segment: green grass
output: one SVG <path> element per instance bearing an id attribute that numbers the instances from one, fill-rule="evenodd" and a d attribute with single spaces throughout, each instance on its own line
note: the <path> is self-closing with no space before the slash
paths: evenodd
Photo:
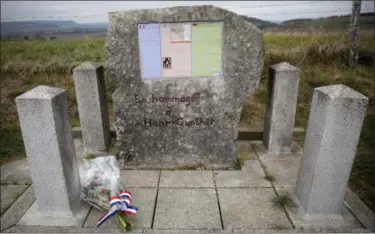
<path id="1" fill-rule="evenodd" d="M 94 159 L 97 157 L 93 154 L 89 154 L 84 158 L 89 159 Z"/>
<path id="2" fill-rule="evenodd" d="M 296 206 L 293 201 L 290 195 L 291 194 L 285 193 L 287 194 L 277 195 L 272 199 L 273 208 L 274 207 L 278 209 L 287 208 L 292 208 L 296 207 Z"/>
<path id="3" fill-rule="evenodd" d="M 234 167 L 235 170 L 241 170 L 243 167 L 245 162 L 244 161 L 246 160 L 242 159 L 244 158 L 238 157 L 236 160 Z"/>
<path id="4" fill-rule="evenodd" d="M 288 62 L 299 67 L 301 71 L 295 125 L 299 127 L 306 127 L 308 119 L 313 89 L 320 86 L 336 84 L 344 84 L 369 97 L 370 101 L 368 112 L 362 131 L 354 164 L 349 183 L 350 187 L 355 190 L 368 206 L 373 207 L 372 172 L 375 162 L 370 152 L 375 152 L 373 133 L 375 124 L 373 111 L 374 105 L 374 79 L 373 68 L 360 65 L 350 68 L 345 65 L 349 51 L 348 34 L 341 34 L 303 33 L 299 34 L 277 33 L 264 33 L 264 65 L 261 77 L 259 90 L 246 99 L 240 121 L 250 127 L 262 127 L 267 94 L 268 66 L 281 62 Z M 104 39 L 89 39 L 70 41 L 1 41 L 1 108 L 2 112 L 1 129 L 2 133 L 0 137 L 1 147 L 1 163 L 8 161 L 12 158 L 24 156 L 23 144 L 15 105 L 14 98 L 28 90 L 42 84 L 66 89 L 68 93 L 69 108 L 72 126 L 79 126 L 78 113 L 71 70 L 78 65 L 86 61 L 96 62 L 105 65 L 105 44 Z M 367 33 L 360 33 L 360 51 L 368 51 L 375 52 L 373 32 Z M 107 87 L 107 94 L 109 101 L 109 108 L 112 108 L 111 97 L 113 87 Z M 243 166 L 243 158 L 236 163 L 238 168 Z M 303 145 L 303 136 L 298 141 Z"/>
<path id="5" fill-rule="evenodd" d="M 0 145 L 0 162 L 1 164 L 5 163 L 9 161 L 14 157 L 18 158 L 20 157 L 24 157 L 24 146 L 22 136 L 19 130 L 18 129 L 4 128 L 2 130 L 1 128 Z"/>

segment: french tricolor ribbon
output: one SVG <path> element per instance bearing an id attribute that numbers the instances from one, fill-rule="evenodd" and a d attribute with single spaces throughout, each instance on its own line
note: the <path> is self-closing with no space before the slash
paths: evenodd
<path id="1" fill-rule="evenodd" d="M 111 210 L 106 214 L 100 218 L 97 224 L 97 227 L 101 225 L 110 218 L 114 216 L 119 212 L 123 212 L 123 214 L 128 215 L 134 216 L 137 212 L 139 208 L 130 205 L 130 203 L 132 199 L 132 195 L 130 192 L 126 191 L 121 191 L 119 195 L 120 196 L 114 196 L 110 197 L 110 202 Z"/>
<path id="2" fill-rule="evenodd" d="M 126 215 L 134 216 L 137 213 L 138 209 L 137 207 L 129 205 L 132 199 L 132 195 L 131 193 L 127 191 L 122 191 L 124 192 L 120 192 L 120 196 L 122 200 L 122 202 L 121 211 Z"/>

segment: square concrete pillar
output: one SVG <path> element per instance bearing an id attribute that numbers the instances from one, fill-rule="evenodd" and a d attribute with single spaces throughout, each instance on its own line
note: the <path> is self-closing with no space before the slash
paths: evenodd
<path id="1" fill-rule="evenodd" d="M 326 215 L 340 217 L 342 211 L 344 198 L 361 131 L 365 115 L 368 98 L 352 89 L 343 85 L 333 85 L 314 89 L 312 104 L 310 111 L 308 126 L 304 146 L 303 156 L 301 160 L 296 186 L 296 195 L 300 204 L 299 216 L 303 218 L 315 218 L 320 219 Z"/>
<path id="2" fill-rule="evenodd" d="M 296 67 L 284 62 L 269 67 L 268 92 L 268 101 L 265 114 L 263 140 L 264 145 L 268 152 L 268 156 L 280 156 L 289 155 L 291 151 L 292 138 L 294 125 L 297 102 L 299 83 L 300 70 Z"/>
<path id="3" fill-rule="evenodd" d="M 46 86 L 39 86 L 15 98 L 28 162 L 36 198 L 36 201 L 21 219 L 18 224 L 25 225 L 70 226 L 81 225 L 88 211 L 87 207 L 80 202 L 80 180 L 77 162 L 71 130 L 71 126 L 68 111 L 67 94 L 65 90 Z"/>
<path id="4" fill-rule="evenodd" d="M 107 108 L 106 92 L 104 78 L 104 71 L 103 66 L 99 66 L 88 62 L 85 62 L 73 70 L 73 75 L 76 95 L 80 121 L 83 141 L 86 152 L 108 151 L 110 136 L 109 127 L 108 106 Z"/>

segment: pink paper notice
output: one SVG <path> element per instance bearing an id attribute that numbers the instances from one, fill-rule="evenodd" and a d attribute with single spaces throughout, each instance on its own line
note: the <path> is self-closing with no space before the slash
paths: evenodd
<path id="1" fill-rule="evenodd" d="M 161 24 L 160 27 L 161 41 L 162 69 L 163 77 L 169 77 L 173 78 L 184 77 L 191 77 L 192 75 L 191 58 L 192 60 L 191 34 L 191 24 L 175 23 L 172 24 Z"/>

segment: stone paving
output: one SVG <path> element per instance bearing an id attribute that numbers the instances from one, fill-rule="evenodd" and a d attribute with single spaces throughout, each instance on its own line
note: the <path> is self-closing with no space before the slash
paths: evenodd
<path id="1" fill-rule="evenodd" d="M 306 223 L 296 219 L 295 208 L 277 208 L 273 206 L 272 200 L 283 194 L 288 194 L 294 200 L 293 192 L 298 171 L 301 149 L 298 145 L 294 144 L 293 155 L 283 158 L 267 158 L 261 142 L 238 141 L 239 155 L 246 154 L 246 160 L 241 170 L 223 171 L 169 171 L 147 170 L 126 170 L 122 171 L 123 178 L 134 195 L 132 203 L 140 208 L 136 216 L 129 219 L 133 224 L 133 232 L 177 232 L 181 231 L 226 233 L 241 232 L 265 232 L 269 231 L 284 232 L 367 232 L 373 228 L 373 214 L 355 195 L 349 191 L 346 200 L 347 207 L 343 213 L 345 218 L 344 222 L 316 223 Z M 16 224 L 23 215 L 35 201 L 26 160 L 21 160 L 2 166 L 1 171 L 1 232 L 121 232 L 113 218 L 97 229 L 96 222 L 104 213 L 91 208 L 84 222 L 78 227 L 24 226 Z M 267 180 L 266 174 L 275 178 L 271 182 Z"/>

